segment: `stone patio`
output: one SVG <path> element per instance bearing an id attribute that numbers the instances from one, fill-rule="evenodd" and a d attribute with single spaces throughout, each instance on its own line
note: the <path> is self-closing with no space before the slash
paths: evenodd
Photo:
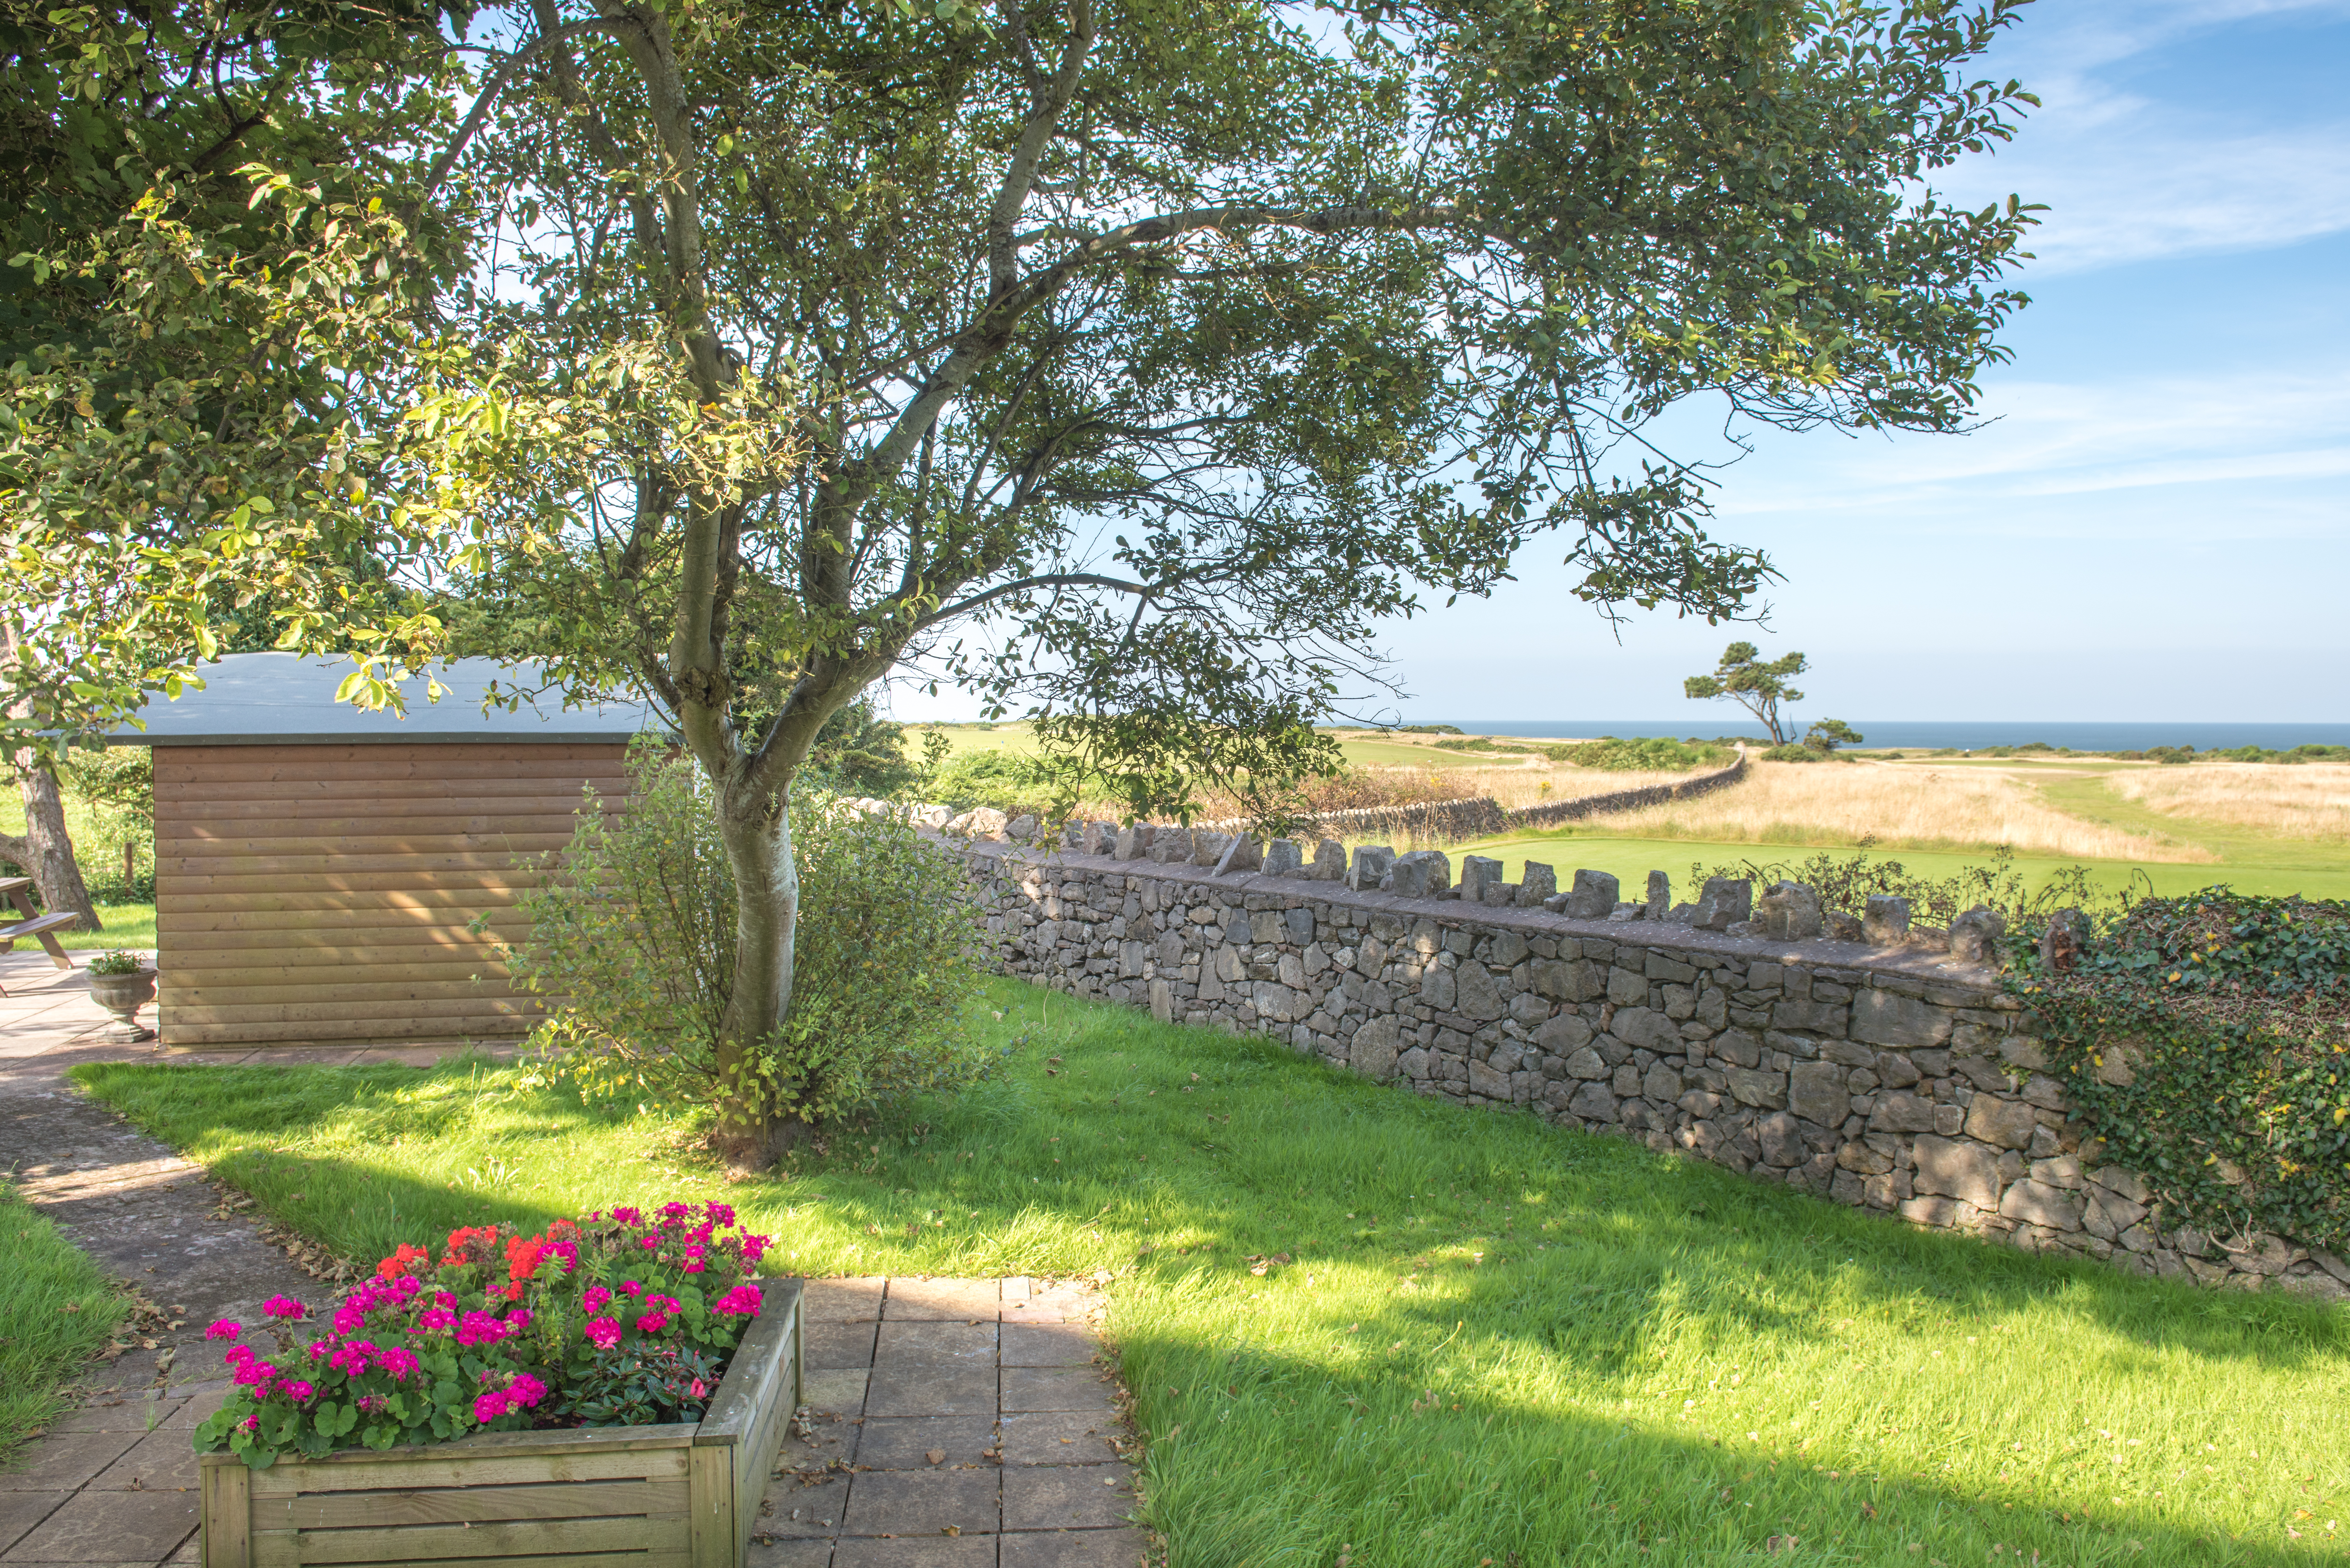
<path id="1" fill-rule="evenodd" d="M 1129 1438 L 1118 1413 L 1115 1381 L 1097 1361 L 1099 1298 L 1084 1287 L 1011 1280 L 862 1278 L 808 1282 L 805 1434 L 787 1440 L 751 1548 L 751 1568 L 1132 1568 L 1145 1557 L 1147 1536 L 1128 1521 L 1137 1509 Z"/>
<path id="2" fill-rule="evenodd" d="M 1129 1568 L 1142 1559 L 1148 1537 L 1128 1521 L 1137 1503 L 1109 1375 L 1095 1364 L 1098 1301 L 1087 1289 L 1028 1282 L 872 1278 L 808 1282 L 807 1416 L 781 1454 L 749 1558 L 756 1568 Z M 88 1369 L 80 1403 L 0 1472 L 0 1568 L 143 1568 L 199 1562 L 197 1480 L 189 1433 L 226 1396 L 217 1353 L 200 1335 L 214 1317 L 255 1318 L 261 1300 L 280 1292 L 317 1303 L 332 1293 L 264 1239 L 248 1218 L 224 1210 L 203 1171 L 74 1089 L 64 1074 L 78 1062 L 172 1060 L 224 1066 L 242 1062 L 431 1064 L 452 1047 L 272 1049 L 265 1052 L 184 1053 L 108 1043 L 82 968 L 59 972 L 39 951 L 0 954 L 0 1162 L 27 1199 L 110 1272 L 137 1285 L 165 1314 L 128 1353 Z"/>

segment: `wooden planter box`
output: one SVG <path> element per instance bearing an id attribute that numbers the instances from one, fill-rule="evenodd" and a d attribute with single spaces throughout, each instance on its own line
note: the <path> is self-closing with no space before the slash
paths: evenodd
<path id="1" fill-rule="evenodd" d="M 800 1399 L 804 1340 L 800 1283 L 763 1280 L 764 1308 L 743 1338 L 701 1423 L 486 1434 L 440 1444 L 341 1451 L 319 1459 L 285 1459 L 255 1471 L 227 1451 L 201 1455 L 203 1568 L 288 1568 L 314 1564 L 480 1568 L 521 1561 L 538 1568 L 740 1568 L 786 1426 Z"/>

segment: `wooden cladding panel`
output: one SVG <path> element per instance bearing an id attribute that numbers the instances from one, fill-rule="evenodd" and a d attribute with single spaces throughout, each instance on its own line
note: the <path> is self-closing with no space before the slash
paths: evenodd
<path id="1" fill-rule="evenodd" d="M 194 1045 L 497 1037 L 525 1033 L 538 1013 L 537 999 L 512 991 L 497 947 L 528 934 L 517 904 L 544 857 L 567 844 L 585 785 L 593 784 L 608 811 L 622 809 L 629 785 L 624 746 L 499 741 L 465 744 L 190 746 L 156 751 L 159 1023 L 166 1044 Z"/>

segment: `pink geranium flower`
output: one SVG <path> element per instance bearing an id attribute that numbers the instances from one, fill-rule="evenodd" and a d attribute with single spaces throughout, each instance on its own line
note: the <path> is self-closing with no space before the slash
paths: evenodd
<path id="1" fill-rule="evenodd" d="M 719 1299 L 711 1309 L 715 1314 L 757 1317 L 763 1303 L 762 1294 L 755 1285 L 746 1282 L 735 1287 Z"/>
<path id="2" fill-rule="evenodd" d="M 593 1318 L 588 1324 L 585 1332 L 588 1339 L 599 1348 L 608 1349 L 617 1345 L 622 1334 L 619 1321 L 609 1316 Z"/>
<path id="3" fill-rule="evenodd" d="M 239 1337 L 243 1331 L 242 1324 L 234 1321 L 224 1319 L 215 1321 L 206 1328 L 204 1337 L 209 1340 L 234 1340 Z"/>
<path id="4" fill-rule="evenodd" d="M 270 1297 L 264 1303 L 262 1311 L 269 1317 L 283 1319 L 296 1319 L 306 1315 L 307 1310 L 300 1302 L 278 1293 Z"/>

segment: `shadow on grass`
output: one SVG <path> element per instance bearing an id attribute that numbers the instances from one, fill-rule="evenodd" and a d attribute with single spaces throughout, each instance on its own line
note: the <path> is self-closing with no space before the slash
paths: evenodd
<path id="1" fill-rule="evenodd" d="M 1843 1463 L 1576 1409 L 1544 1408 L 1475 1393 L 1430 1402 L 1385 1378 L 1334 1381 L 1323 1364 L 1253 1348 L 1237 1355 L 1204 1355 L 1195 1339 L 1164 1340 L 1148 1332 L 1124 1339 L 1122 1369 L 1131 1384 L 1155 1392 L 1147 1476 L 1150 1521 L 1171 1539 L 1177 1568 L 1246 1568 L 1278 1563 L 1420 1564 L 1692 1564 L 1762 1560 L 1791 1563 L 1914 1563 L 1931 1568 L 2010 1561 L 2044 1564 L 2294 1564 L 2339 1560 L 2324 1538 L 2293 1543 L 2272 1522 L 2258 1539 L 2241 1539 L 2199 1518 L 2165 1518 L 2148 1502 L 2095 1508 L 2033 1495 L 2030 1489 L 1935 1476 L 1929 1447 L 1913 1470 Z"/>
<path id="2" fill-rule="evenodd" d="M 2212 1293 L 1927 1232 L 1630 1144 L 1402 1094 L 1324 1069 L 1269 1043 L 1187 1029 L 1008 983 L 993 992 L 1008 1065 L 991 1081 L 838 1135 L 768 1179 L 730 1185 L 680 1147 L 680 1124 L 581 1103 L 479 1062 L 417 1070 L 85 1066 L 76 1075 L 134 1119 L 259 1199 L 271 1214 L 362 1262 L 463 1223 L 543 1224 L 611 1201 L 722 1194 L 782 1239 L 775 1264 L 809 1272 L 1063 1273 L 1116 1270 L 1113 1324 L 1150 1447 L 1151 1515 L 1190 1564 L 1356 1563 L 1711 1562 L 1754 1553 L 1776 1532 L 1789 1562 L 1998 1562 L 1993 1546 L 2048 1562 L 2298 1562 L 2299 1547 L 2230 1542 L 2284 1493 L 2262 1473 L 2258 1505 L 2210 1492 L 2182 1524 L 2125 1499 L 2075 1447 L 2091 1390 L 2105 1427 L 2147 1433 L 2212 1420 L 2321 1424 L 2350 1349 L 2350 1316 L 2283 1296 Z M 1731 1419 L 1718 1386 L 1731 1365 L 1813 1384 L 1773 1407 L 1779 1430 Z M 1834 1445 L 1802 1449 L 1793 1427 L 1816 1393 L 1843 1411 Z M 2001 1366 L 1970 1370 L 1967 1334 L 2022 1340 Z M 2302 1441 L 2334 1472 L 2350 1437 Z"/>

